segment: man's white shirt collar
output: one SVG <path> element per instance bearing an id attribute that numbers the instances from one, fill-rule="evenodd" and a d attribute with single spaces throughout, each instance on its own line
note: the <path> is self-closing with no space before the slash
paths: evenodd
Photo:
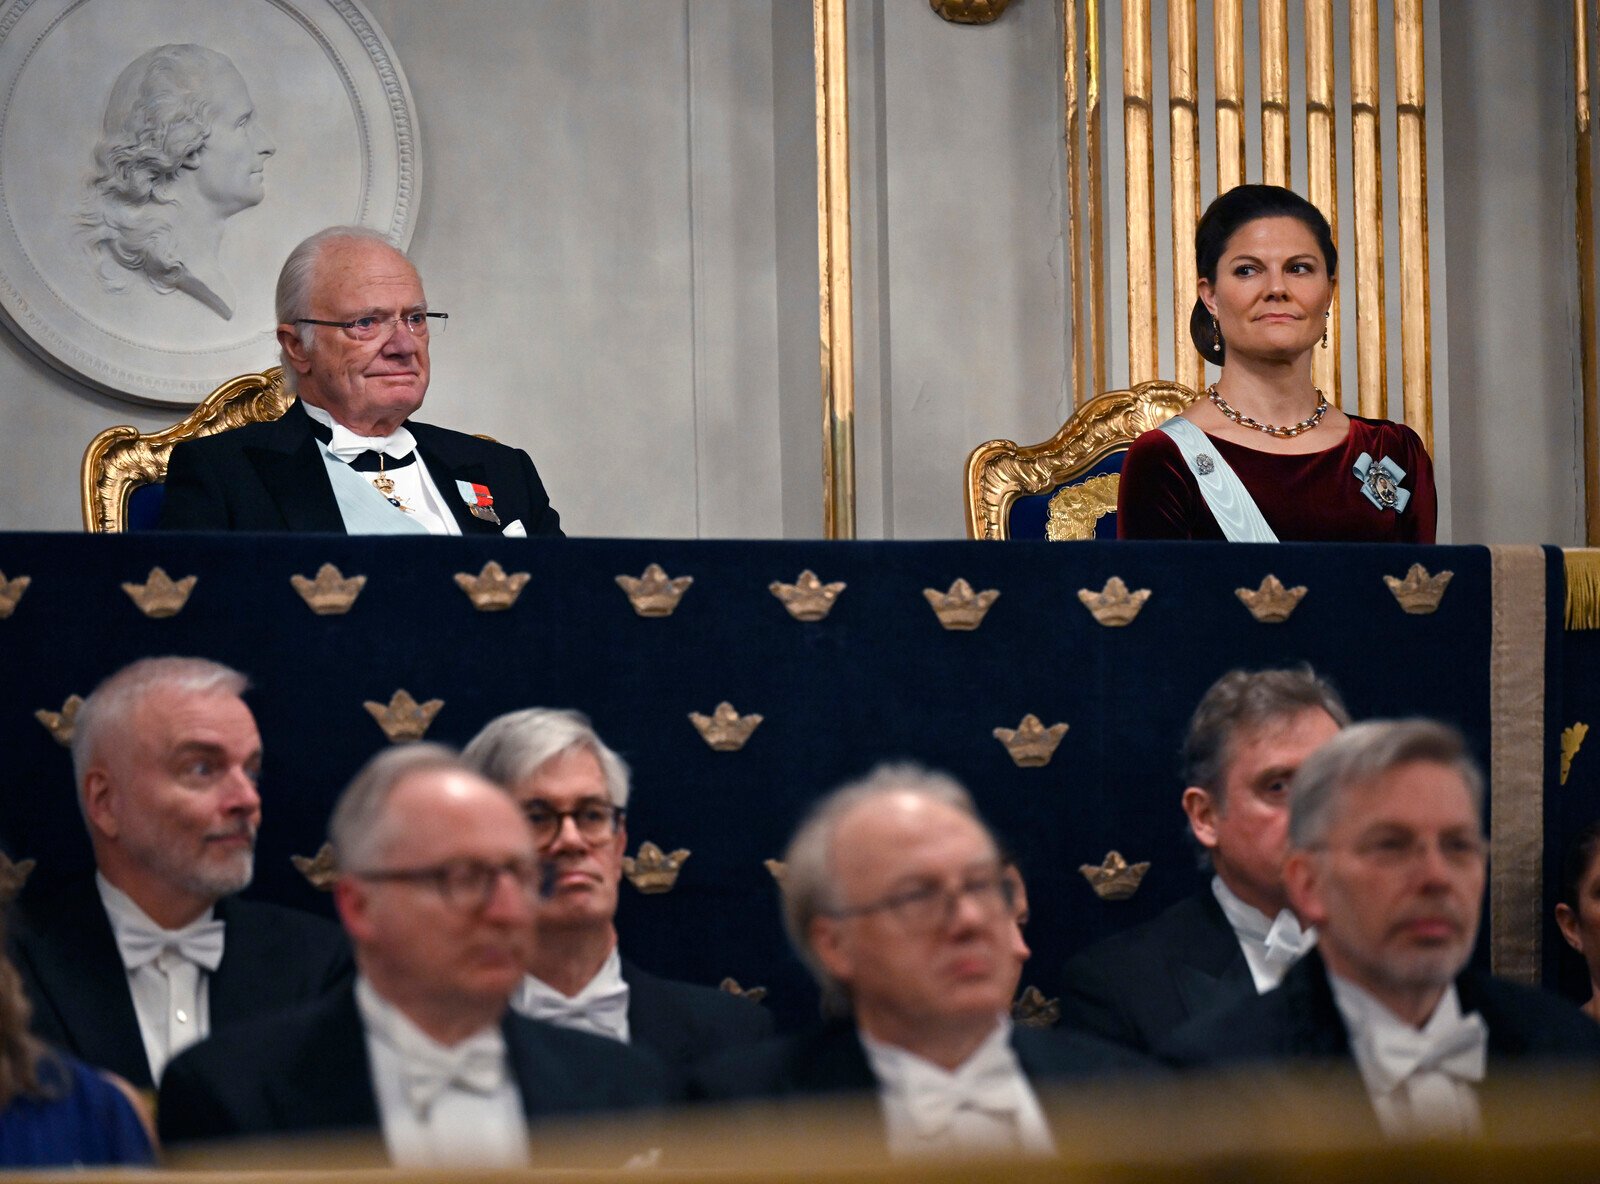
<path id="1" fill-rule="evenodd" d="M 614 945 L 610 954 L 592 979 L 575 995 L 569 997 L 532 975 L 527 975 L 512 1001 L 513 1008 L 526 1016 L 626 1043 L 631 1039 L 628 1017 L 630 989 L 622 974 L 619 950 Z"/>
<path id="2" fill-rule="evenodd" d="M 1217 876 L 1212 877 L 1212 890 L 1242 949 L 1259 995 L 1278 986 L 1289 968 L 1315 945 L 1317 937 L 1315 928 L 1303 930 L 1295 914 L 1286 908 L 1272 919 L 1240 898 Z"/>
<path id="3" fill-rule="evenodd" d="M 891 1156 L 923 1157 L 963 1150 L 977 1153 L 1016 1152 L 1048 1156 L 1056 1151 L 1044 1114 L 1011 1045 L 1012 1025 L 1009 1017 L 1000 1017 L 994 1030 L 955 1071 L 946 1070 L 908 1050 L 877 1039 L 860 1029 L 857 1034 L 878 1084 Z"/>
<path id="4" fill-rule="evenodd" d="M 380 452 L 393 459 L 400 459 L 414 451 L 416 444 L 414 436 L 403 424 L 387 436 L 371 437 L 361 436 L 337 421 L 323 408 L 308 403 L 301 399 L 301 405 L 309 417 L 331 430 L 332 437 L 325 447 L 346 464 L 365 451 Z"/>

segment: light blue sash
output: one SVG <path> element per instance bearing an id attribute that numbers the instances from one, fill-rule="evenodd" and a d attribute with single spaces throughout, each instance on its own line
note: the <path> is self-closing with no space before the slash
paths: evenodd
<path id="1" fill-rule="evenodd" d="M 1168 434 L 1178 446 L 1226 540 L 1232 542 L 1275 542 L 1279 541 L 1235 471 L 1220 454 L 1204 432 L 1187 419 L 1174 416 L 1161 425 L 1160 430 Z"/>
<path id="2" fill-rule="evenodd" d="M 426 527 L 389 503 L 367 478 L 336 457 L 327 446 L 317 441 L 346 530 L 350 535 L 395 534 L 429 534 Z M 414 463 L 423 463 L 419 456 Z"/>

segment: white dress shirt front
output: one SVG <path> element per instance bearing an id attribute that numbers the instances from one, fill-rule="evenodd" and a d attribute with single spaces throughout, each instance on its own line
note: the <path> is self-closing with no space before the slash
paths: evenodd
<path id="1" fill-rule="evenodd" d="M 461 531 L 452 511 L 434 482 L 421 456 L 417 454 L 413 463 L 398 469 L 386 469 L 384 475 L 394 482 L 394 495 L 407 509 L 402 511 L 433 535 L 460 535 Z M 416 452 L 415 436 L 403 426 L 387 437 L 362 437 L 335 421 L 326 410 L 301 401 L 307 415 L 332 431 L 332 439 L 324 447 L 333 457 L 347 465 L 365 451 L 375 451 L 397 460 Z M 368 480 L 375 474 L 361 474 Z"/>
<path id="2" fill-rule="evenodd" d="M 510 1070 L 503 1035 L 498 1027 L 488 1028 L 450 1048 L 431 1039 L 361 978 L 355 987 L 385 1144 L 396 1167 L 459 1166 L 492 1167 L 522 1166 L 528 1162 L 527 1128 L 520 1095 Z"/>
<path id="3" fill-rule="evenodd" d="M 927 1157 L 959 1152 L 982 1154 L 1017 1152 L 1033 1155 L 1053 1155 L 1055 1147 L 1040 1104 L 1011 1046 L 1011 1019 L 1002 1017 L 991 1035 L 954 1071 L 949 1071 L 906 1050 L 859 1032 L 859 1038 L 878 1082 L 890 1154 L 896 1157 Z"/>
<path id="4" fill-rule="evenodd" d="M 153 1081 L 158 1084 L 169 1059 L 209 1034 L 209 975 L 220 964 L 225 938 L 223 924 L 208 910 L 188 926 L 168 931 L 153 920 L 129 897 L 96 872 L 95 882 L 127 973 L 129 989 Z"/>
<path id="5" fill-rule="evenodd" d="M 568 1028 L 587 1032 L 627 1044 L 631 1038 L 628 1014 L 630 995 L 629 986 L 623 977 L 619 950 L 615 947 L 594 977 L 574 996 L 567 996 L 531 974 L 526 976 L 521 986 L 512 999 L 512 1007 L 523 1015 Z"/>
<path id="6" fill-rule="evenodd" d="M 1314 946 L 1317 938 L 1315 929 L 1302 930 L 1298 919 L 1292 911 L 1286 908 L 1270 921 L 1264 913 L 1243 901 L 1217 876 L 1213 876 L 1212 890 L 1242 949 L 1258 994 L 1262 994 L 1277 987 L 1288 970 L 1302 955 Z"/>
<path id="7" fill-rule="evenodd" d="M 1449 986 L 1426 1024 L 1419 1030 L 1394 1015 L 1386 1006 L 1356 984 L 1330 974 L 1329 979 L 1335 1001 L 1349 1031 L 1352 1051 L 1382 1128 L 1388 1136 L 1468 1136 L 1480 1133 L 1481 1117 L 1475 1086 L 1486 1074 L 1487 1026 L 1479 1013 L 1463 1016 L 1455 985 Z"/>

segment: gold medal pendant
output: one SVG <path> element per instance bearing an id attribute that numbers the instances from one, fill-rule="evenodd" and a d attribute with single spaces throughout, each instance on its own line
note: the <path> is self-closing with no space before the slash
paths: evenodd
<path id="1" fill-rule="evenodd" d="M 402 500 L 395 496 L 395 484 L 386 474 L 383 468 L 385 454 L 379 453 L 380 468 L 378 474 L 370 478 L 371 483 L 378 492 L 394 507 L 406 513 L 415 513 L 412 509 L 404 504 Z"/>

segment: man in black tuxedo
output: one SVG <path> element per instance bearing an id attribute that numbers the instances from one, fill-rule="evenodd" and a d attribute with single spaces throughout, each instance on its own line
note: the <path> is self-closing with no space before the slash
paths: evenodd
<path id="1" fill-rule="evenodd" d="M 528 1162 L 528 1122 L 552 1115 L 635 1107 L 666 1100 L 666 1072 L 656 1059 L 611 1041 L 538 1023 L 508 1010 L 507 1001 L 523 975 L 541 873 L 530 829 L 507 796 L 437 745 L 415 744 L 381 752 L 356 776 L 335 807 L 329 830 L 340 872 L 334 888 L 336 906 L 356 952 L 359 975 L 354 985 L 312 1005 L 218 1034 L 174 1060 L 163 1080 L 158 1115 L 164 1142 L 315 1132 L 380 1132 L 389 1159 L 402 1166 L 514 1166 Z"/>
<path id="2" fill-rule="evenodd" d="M 380 233 L 361 227 L 332 227 L 309 237 L 291 252 L 277 282 L 277 327 L 286 383 L 299 397 L 282 418 L 179 444 L 171 453 L 159 523 L 162 529 L 474 535 L 560 535 L 559 519 L 527 453 L 491 441 L 409 420 L 422 404 L 430 379 L 429 341 L 447 324 L 446 314 L 429 311 L 418 272 Z"/>
<path id="3" fill-rule="evenodd" d="M 1592 1078 L 1600 1067 L 1600 1028 L 1565 1000 L 1466 969 L 1476 940 L 1488 849 L 1482 830 L 1483 780 L 1456 732 L 1429 720 L 1356 724 L 1307 759 L 1293 782 L 1285 881 L 1294 909 L 1320 932 L 1318 949 L 1291 969 L 1277 989 L 1191 1021 L 1172 1035 L 1163 1055 L 1183 1066 L 1318 1065 L 1340 1069 L 1351 1087 L 1363 1086 L 1380 1128 L 1388 1135 L 1472 1135 L 1481 1128 L 1480 1089 L 1517 1065 L 1565 1062 Z"/>
<path id="4" fill-rule="evenodd" d="M 1294 959 L 1314 942 L 1289 909 L 1280 871 L 1286 847 L 1287 785 L 1302 761 L 1350 721 L 1336 692 L 1307 668 L 1227 672 L 1206 692 L 1193 715 L 1182 752 L 1186 787 L 1181 798 L 1192 835 L 1213 875 L 1209 886 L 1143 924 L 1107 939 L 1070 959 L 1063 970 L 1062 1023 L 1148 1054 L 1187 1019 L 1275 986 Z"/>
<path id="5" fill-rule="evenodd" d="M 105 679 L 77 715 L 72 745 L 75 777 L 98 868 L 95 877 L 55 884 L 37 882 L 20 898 L 12 924 L 11 953 L 31 1000 L 35 1033 L 92 1065 L 111 1070 L 143 1088 L 151 1088 L 171 1055 L 212 1031 L 313 998 L 347 981 L 354 967 L 339 928 L 307 913 L 232 898 L 250 882 L 261 801 L 257 788 L 262 746 L 253 716 L 241 697 L 249 684 L 238 672 L 201 658 L 142 659 Z"/>
<path id="6" fill-rule="evenodd" d="M 713 1100 L 854 1093 L 877 1100 L 891 1155 L 922 1156 L 975 1151 L 1049 1153 L 1055 1144 L 1036 1091 L 1047 1082 L 1143 1068 L 1143 1059 L 1089 1036 L 1012 1027 L 1009 1012 L 1016 975 L 1017 939 L 1012 882 L 967 792 L 948 778 L 910 767 L 887 767 L 822 799 L 802 824 L 786 852 L 783 888 L 785 919 L 792 944 L 823 987 L 825 1007 L 835 1019 L 820 1030 L 731 1051 L 700 1067 L 694 1092 Z"/>
<path id="7" fill-rule="evenodd" d="M 759 1005 L 714 988 L 667 979 L 646 972 L 620 954 L 614 921 L 627 839 L 625 821 L 631 778 L 626 763 L 599 738 L 585 717 L 574 711 L 532 708 L 501 715 L 486 726 L 463 752 L 468 763 L 510 793 L 530 821 L 546 868 L 547 889 L 536 910 L 536 935 L 523 984 L 511 1006 L 532 1017 L 647 1048 L 668 1064 L 683 1068 L 730 1047 L 756 1042 L 773 1034 L 770 1014 Z"/>

